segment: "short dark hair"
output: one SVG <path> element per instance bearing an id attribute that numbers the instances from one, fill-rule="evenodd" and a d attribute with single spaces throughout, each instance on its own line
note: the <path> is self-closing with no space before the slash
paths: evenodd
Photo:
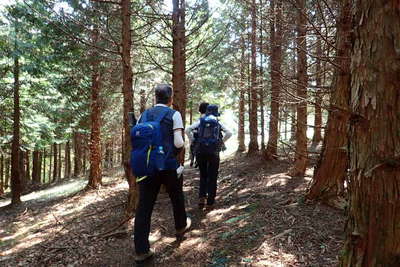
<path id="1" fill-rule="evenodd" d="M 166 84 L 159 84 L 154 88 L 155 92 L 156 104 L 168 104 L 172 96 L 172 88 L 170 85 Z"/>
<path id="2" fill-rule="evenodd" d="M 199 106 L 199 111 L 201 114 L 205 114 L 208 106 L 210 104 L 206 102 L 202 102 Z"/>

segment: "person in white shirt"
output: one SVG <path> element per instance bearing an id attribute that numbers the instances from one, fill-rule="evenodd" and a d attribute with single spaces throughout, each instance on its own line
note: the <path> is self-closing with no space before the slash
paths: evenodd
<path id="1" fill-rule="evenodd" d="M 207 210 L 211 210 L 215 202 L 219 166 L 220 162 L 219 152 L 220 152 L 224 142 L 228 140 L 232 135 L 231 131 L 216 119 L 219 115 L 218 110 L 218 106 L 214 105 L 208 105 L 205 116 L 201 117 L 199 120 L 190 126 L 185 131 L 189 138 L 190 142 L 198 142 L 198 145 L 196 149 L 196 158 L 199 166 L 200 172 L 199 204 L 198 205 L 200 209 L 204 209 L 205 206 Z M 217 126 L 219 130 L 218 143 L 216 147 L 210 146 L 214 149 L 203 149 L 204 145 L 203 143 L 205 132 L 202 128 L 207 121 L 215 121 L 219 124 Z M 195 140 L 193 133 L 195 129 L 198 129 L 198 140 Z M 201 126 L 201 121 L 203 121 L 203 126 Z"/>
<path id="2" fill-rule="evenodd" d="M 138 182 L 139 192 L 139 200 L 138 207 L 136 212 L 134 228 L 134 240 L 136 255 L 135 260 L 138 264 L 151 259 L 154 253 L 150 248 L 149 237 L 152 211 L 158 195 L 161 185 L 164 184 L 171 200 L 173 211 L 177 239 L 181 239 L 186 231 L 190 228 L 191 222 L 190 218 L 186 214 L 184 197 L 182 176 L 177 176 L 177 170 L 179 164 L 176 158 L 178 151 L 184 146 L 183 135 L 183 125 L 181 113 L 169 107 L 172 105 L 173 90 L 171 86 L 167 84 L 158 84 L 155 88 L 156 105 L 153 107 L 143 112 L 138 121 L 139 123 L 152 120 L 161 114 L 166 114 L 161 120 L 160 125 L 163 141 L 163 148 L 166 155 L 165 169 L 154 174 Z"/>

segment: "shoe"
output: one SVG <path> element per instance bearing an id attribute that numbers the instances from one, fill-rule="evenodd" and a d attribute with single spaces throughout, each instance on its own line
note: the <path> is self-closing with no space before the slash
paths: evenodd
<path id="1" fill-rule="evenodd" d="M 138 264 L 144 263 L 146 261 L 152 258 L 153 258 L 154 254 L 154 252 L 151 248 L 149 251 L 149 252 L 141 254 L 136 254 L 135 258 L 135 262 Z"/>
<path id="2" fill-rule="evenodd" d="M 178 239 L 182 239 L 184 235 L 190 228 L 192 223 L 191 218 L 187 217 L 186 222 L 186 226 L 184 228 L 176 230 L 176 238 Z"/>
<path id="3" fill-rule="evenodd" d="M 203 210 L 206 204 L 206 198 L 204 197 L 200 197 L 202 198 L 199 198 L 198 208 L 201 210 Z"/>

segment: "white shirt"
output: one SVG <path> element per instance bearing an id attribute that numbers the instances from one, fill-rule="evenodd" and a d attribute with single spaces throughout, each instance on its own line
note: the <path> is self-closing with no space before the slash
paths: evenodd
<path id="1" fill-rule="evenodd" d="M 184 146 L 184 142 L 181 130 L 183 130 L 184 129 L 182 117 L 179 111 L 175 111 L 172 118 L 173 122 L 174 138 L 174 145 L 176 148 L 180 148 Z M 169 107 L 167 105 L 163 104 L 157 104 L 155 106 Z M 138 123 L 141 117 L 141 115 L 138 119 Z"/>
<path id="2" fill-rule="evenodd" d="M 185 132 L 187 135 L 191 143 L 194 139 L 193 134 L 193 130 L 199 127 L 200 123 L 200 119 L 188 127 L 186 128 Z M 232 132 L 229 130 L 219 121 L 220 127 L 221 125 L 221 130 L 224 132 L 223 139 L 224 142 L 228 140 L 232 135 Z M 205 116 L 203 113 L 201 117 L 203 117 Z M 212 116 L 214 115 L 209 115 Z"/>

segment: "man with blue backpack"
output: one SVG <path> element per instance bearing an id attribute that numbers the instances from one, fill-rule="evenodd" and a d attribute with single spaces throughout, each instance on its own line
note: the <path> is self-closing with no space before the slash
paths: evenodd
<path id="1" fill-rule="evenodd" d="M 194 142 L 193 134 L 193 130 L 197 128 L 197 140 L 196 157 L 200 171 L 199 201 L 198 205 L 200 209 L 212 210 L 215 201 L 217 186 L 217 182 L 220 159 L 219 154 L 222 149 L 224 142 L 230 138 L 232 134 L 218 119 L 219 114 L 217 105 L 207 105 L 206 114 L 193 124 L 187 128 L 186 132 L 191 142 Z"/>
<path id="2" fill-rule="evenodd" d="M 192 167 L 194 162 L 195 168 L 199 167 L 198 166 L 198 163 L 196 159 L 196 152 L 198 145 L 198 127 L 196 128 L 191 128 L 191 126 L 185 129 L 185 131 L 189 138 L 190 142 L 190 167 Z M 202 102 L 199 106 L 200 118 L 204 117 L 206 115 L 206 111 L 209 104 L 210 103 L 204 102 Z"/>
<path id="3" fill-rule="evenodd" d="M 176 157 L 179 151 L 184 146 L 183 133 L 183 121 L 180 113 L 170 108 L 172 104 L 172 87 L 166 84 L 159 84 L 155 88 L 156 105 L 142 113 L 137 123 L 131 130 L 131 140 L 132 144 L 131 161 L 131 165 L 133 173 L 136 177 L 139 189 L 139 201 L 135 217 L 134 232 L 134 240 L 136 253 L 135 262 L 142 263 L 153 257 L 154 252 L 150 248 L 148 237 L 150 232 L 151 216 L 161 185 L 164 184 L 171 200 L 172 204 L 177 239 L 181 239 L 186 231 L 190 228 L 191 220 L 186 215 L 183 191 L 183 180 L 181 174 L 178 175 L 177 170 L 181 169 Z"/>

